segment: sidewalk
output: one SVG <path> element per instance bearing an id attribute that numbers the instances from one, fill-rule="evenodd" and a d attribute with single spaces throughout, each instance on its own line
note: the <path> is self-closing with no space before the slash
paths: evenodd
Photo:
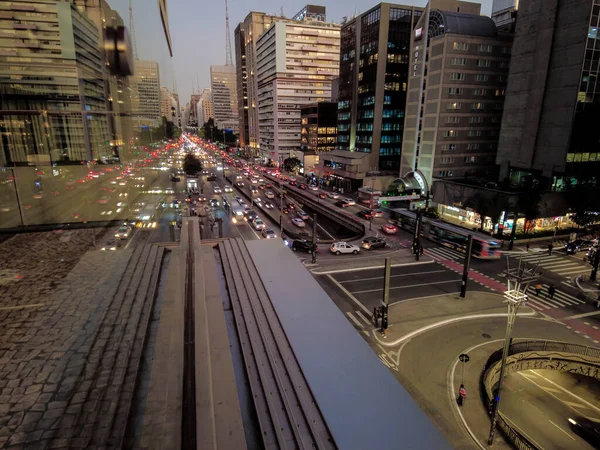
<path id="1" fill-rule="evenodd" d="M 600 280 L 592 281 L 589 280 L 589 275 L 579 275 L 575 280 L 575 282 L 579 291 L 592 301 L 597 301 L 596 306 L 600 308 Z"/>

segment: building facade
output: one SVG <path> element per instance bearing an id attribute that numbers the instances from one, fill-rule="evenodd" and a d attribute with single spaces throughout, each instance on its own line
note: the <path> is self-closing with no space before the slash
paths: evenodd
<path id="1" fill-rule="evenodd" d="M 172 98 L 170 90 L 164 86 L 160 86 L 160 113 L 161 117 L 165 117 L 168 121 L 172 121 L 173 112 L 171 111 L 172 105 Z"/>
<path id="2" fill-rule="evenodd" d="M 249 142 L 248 104 L 248 97 L 246 56 L 245 33 L 243 26 L 245 24 L 239 23 L 234 32 L 236 67 L 237 101 L 237 112 L 239 124 L 239 142 L 241 148 L 247 149 Z"/>
<path id="3" fill-rule="evenodd" d="M 303 152 L 318 153 L 330 152 L 336 149 L 337 139 L 337 102 L 321 102 L 306 106 L 301 109 L 301 149 Z"/>
<path id="4" fill-rule="evenodd" d="M 260 134 L 260 151 L 263 159 L 278 165 L 301 149 L 301 106 L 330 99 L 331 93 L 331 80 L 339 73 L 339 25 L 308 19 L 302 22 L 282 19 L 273 24 L 258 39 L 256 46 L 257 85 L 258 91 L 258 114 Z"/>
<path id="5" fill-rule="evenodd" d="M 159 66 L 156 61 L 148 60 L 135 60 L 135 74 L 131 77 L 132 99 L 132 113 L 134 116 L 134 120 L 137 125 L 143 127 L 149 126 L 154 127 L 160 125 L 161 115 L 160 90 L 160 77 Z"/>
<path id="6" fill-rule="evenodd" d="M 210 71 L 212 98 L 214 113 L 214 120 L 217 127 L 223 129 L 229 129 L 235 134 L 239 133 L 238 105 L 237 94 L 236 71 L 235 66 L 210 66 Z"/>
<path id="7" fill-rule="evenodd" d="M 509 64 L 512 41 L 511 35 L 499 34 L 492 19 L 481 15 L 442 11 L 432 9 L 427 20 L 424 15 L 417 25 L 414 35 L 411 54 L 412 70 L 409 74 L 407 102 L 400 175 L 416 170 L 421 171 L 430 186 L 434 178 L 457 177 L 472 177 L 488 179 L 496 174 L 495 163 Z M 427 62 L 426 72 L 421 70 L 424 58 Z"/>
<path id="8" fill-rule="evenodd" d="M 214 109 L 212 99 L 212 94 L 211 89 L 205 88 L 201 95 L 200 100 L 197 105 L 197 112 L 199 127 L 202 127 L 212 117 L 214 121 Z"/>
<path id="9" fill-rule="evenodd" d="M 495 0 L 493 1 L 491 18 L 495 23 L 498 29 L 502 31 L 513 32 L 516 20 L 516 16 L 519 6 L 519 0 Z"/>
<path id="10" fill-rule="evenodd" d="M 190 98 L 189 107 L 189 111 L 187 114 L 187 124 L 189 128 L 196 129 L 204 124 L 199 123 L 198 111 L 197 106 L 201 99 L 202 94 L 192 94 Z"/>

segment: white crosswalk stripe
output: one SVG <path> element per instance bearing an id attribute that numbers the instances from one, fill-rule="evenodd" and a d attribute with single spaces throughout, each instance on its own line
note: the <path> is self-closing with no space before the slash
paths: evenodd
<path id="1" fill-rule="evenodd" d="M 561 275 L 567 276 L 579 274 L 585 272 L 586 268 L 584 265 L 563 256 L 534 253 L 524 256 L 514 257 L 532 265 L 537 265 L 539 262 L 539 267 Z"/>
<path id="2" fill-rule="evenodd" d="M 424 249 L 424 253 L 429 256 L 435 259 L 436 258 L 459 260 L 464 258 L 463 254 L 452 249 L 444 247 L 437 247 L 431 248 Z"/>
<path id="3" fill-rule="evenodd" d="M 541 293 L 538 297 L 535 292 L 535 287 L 530 285 L 527 292 L 528 296 L 528 305 L 540 310 L 545 310 L 562 307 L 583 304 L 586 302 L 556 289 L 554 297 L 550 299 L 548 292 L 549 285 L 543 283 Z"/>

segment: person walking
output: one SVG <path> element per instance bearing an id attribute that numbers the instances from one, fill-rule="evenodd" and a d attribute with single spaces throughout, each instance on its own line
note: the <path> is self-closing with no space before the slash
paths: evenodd
<path id="1" fill-rule="evenodd" d="M 535 286 L 535 290 L 536 296 L 540 296 L 542 288 L 542 287 L 541 283 L 537 283 Z"/>
<path id="2" fill-rule="evenodd" d="M 553 284 L 551 284 L 548 289 L 548 294 L 550 299 L 554 299 L 553 298 L 556 291 L 555 285 Z"/>
<path id="3" fill-rule="evenodd" d="M 552 255 L 553 245 L 551 242 L 548 246 L 548 253 L 550 257 Z"/>
<path id="4" fill-rule="evenodd" d="M 530 244 L 529 240 L 526 244 L 526 251 L 529 252 L 530 248 Z"/>

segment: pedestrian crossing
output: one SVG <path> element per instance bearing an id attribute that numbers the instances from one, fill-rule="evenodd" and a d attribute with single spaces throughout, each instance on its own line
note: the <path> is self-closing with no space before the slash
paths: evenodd
<path id="1" fill-rule="evenodd" d="M 569 257 L 563 255 L 532 253 L 534 254 L 526 254 L 522 256 L 512 256 L 514 257 L 535 266 L 539 261 L 539 268 L 564 276 L 571 277 L 578 275 L 586 271 L 586 266 Z"/>
<path id="2" fill-rule="evenodd" d="M 528 297 L 527 300 L 527 305 L 541 311 L 569 306 L 585 304 L 586 302 L 561 291 L 556 290 L 554 295 L 551 299 L 548 291 L 549 285 L 543 283 L 540 295 L 536 295 L 535 287 L 531 285 L 528 288 L 527 293 Z"/>
<path id="3" fill-rule="evenodd" d="M 460 252 L 450 248 L 444 247 L 435 247 L 429 248 L 424 249 L 424 254 L 434 259 L 443 259 L 460 260 L 464 260 L 464 254 Z"/>

